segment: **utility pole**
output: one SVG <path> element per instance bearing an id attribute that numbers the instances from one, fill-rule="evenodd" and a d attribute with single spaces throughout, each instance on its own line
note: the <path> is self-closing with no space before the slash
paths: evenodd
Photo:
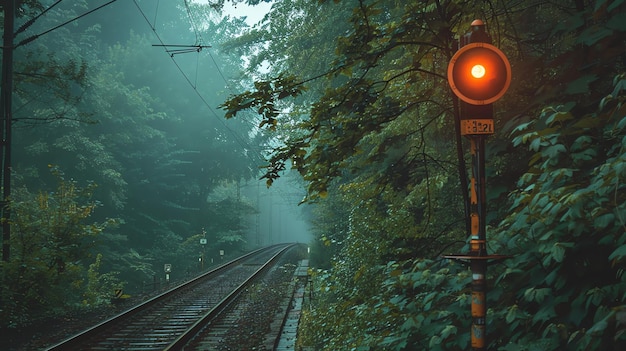
<path id="1" fill-rule="evenodd" d="M 14 29 L 15 5 L 15 0 L 3 0 L 4 16 L 4 22 L 2 64 L 2 78 L 0 90 L 1 99 L 0 104 L 2 112 L 2 120 L 0 124 L 1 163 L 2 195 L 2 200 L 0 201 L 2 236 L 2 260 L 8 262 L 10 258 L 10 228 L 11 209 L 9 204 L 11 192 L 11 136 L 12 114 L 13 69 Z"/>
<path id="2" fill-rule="evenodd" d="M 459 48 L 448 65 L 448 80 L 453 91 L 460 100 L 460 134 L 469 139 L 472 162 L 472 168 L 470 184 L 469 243 L 469 253 L 442 256 L 446 258 L 461 261 L 469 266 L 472 274 L 471 295 L 471 350 L 478 351 L 487 350 L 486 321 L 487 267 L 489 263 L 500 261 L 509 256 L 488 254 L 486 232 L 486 212 L 485 139 L 494 132 L 493 108 L 492 103 L 500 98 L 509 87 L 511 76 L 510 65 L 505 55 L 497 48 L 491 44 L 491 38 L 485 29 L 485 24 L 480 20 L 474 20 L 471 25 L 471 32 L 461 37 Z"/>

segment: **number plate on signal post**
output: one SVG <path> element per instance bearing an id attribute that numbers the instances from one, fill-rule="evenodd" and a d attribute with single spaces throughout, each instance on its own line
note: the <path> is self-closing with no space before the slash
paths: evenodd
<path id="1" fill-rule="evenodd" d="M 494 134 L 494 119 L 470 119 L 468 120 L 461 120 L 461 135 L 487 135 Z"/>

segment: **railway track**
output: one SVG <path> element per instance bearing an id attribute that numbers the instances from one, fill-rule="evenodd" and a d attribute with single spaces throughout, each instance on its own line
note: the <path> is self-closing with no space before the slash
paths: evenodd
<path id="1" fill-rule="evenodd" d="M 295 246 L 291 244 L 274 246 L 258 250 L 217 268 L 193 280 L 172 289 L 47 349 L 48 351 L 71 350 L 117 350 L 121 351 L 180 350 L 192 340 L 200 331 L 205 330 L 207 325 L 219 325 L 218 321 L 224 311 L 236 311 L 236 298 L 248 289 L 251 283 L 260 277 L 273 266 L 281 255 Z M 237 318 L 232 315 L 224 318 Z M 218 337 L 213 339 L 220 341 Z"/>
<path id="2" fill-rule="evenodd" d="M 302 276 L 295 274 L 302 261 L 297 266 L 289 263 L 274 267 L 251 287 L 242 292 L 241 297 L 237 299 L 222 313 L 205 325 L 196 333 L 190 334 L 189 338 L 183 340 L 178 344 L 173 344 L 171 349 L 224 351 L 235 350 L 277 350 L 277 346 L 284 334 L 284 325 L 288 316 L 294 308 L 293 301 L 297 283 L 301 282 Z M 292 340 L 295 341 L 295 335 L 290 335 Z M 306 265 L 308 269 L 308 260 Z"/>

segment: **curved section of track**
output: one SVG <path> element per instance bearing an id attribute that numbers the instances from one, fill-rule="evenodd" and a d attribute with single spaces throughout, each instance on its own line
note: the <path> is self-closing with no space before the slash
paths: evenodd
<path id="1" fill-rule="evenodd" d="M 130 351 L 167 350 L 174 343 L 178 342 L 196 328 L 226 307 L 235 296 L 256 276 L 269 266 L 283 253 L 296 245 L 278 245 L 258 250 L 206 273 L 191 281 L 170 290 L 62 342 L 48 349 L 48 351 L 71 350 L 126 350 Z"/>

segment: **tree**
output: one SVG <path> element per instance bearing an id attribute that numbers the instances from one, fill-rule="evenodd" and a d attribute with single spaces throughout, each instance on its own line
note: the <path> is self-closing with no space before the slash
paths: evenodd
<path id="1" fill-rule="evenodd" d="M 318 4 L 293 2 L 292 12 L 273 10 L 269 17 L 279 17 L 270 30 L 284 48 L 299 47 L 302 36 L 298 29 L 278 25 L 289 22 L 287 13 L 306 20 L 322 12 L 339 21 L 320 19 L 310 33 L 325 33 L 334 50 L 325 52 L 322 44 L 320 59 L 310 63 L 297 54 L 279 59 L 280 50 L 259 53 L 255 58 L 273 57 L 279 70 L 260 76 L 249 91 L 233 96 L 222 105 L 230 119 L 250 107 L 261 115 L 260 126 L 280 132 L 265 173 L 269 185 L 290 165 L 299 171 L 308 184 L 309 201 L 330 208 L 340 196 L 353 208 L 333 213 L 350 226 L 339 238 L 332 230 L 318 234 L 322 240 L 340 238 L 332 270 L 320 272 L 316 279 L 323 303 L 315 306 L 312 344 L 336 350 L 337 345 L 378 349 L 466 349 L 468 338 L 458 338 L 469 317 L 467 271 L 432 260 L 445 250 L 462 249 L 465 239 L 463 194 L 466 190 L 464 143 L 458 136 L 458 110 L 445 81 L 447 64 L 455 49 L 455 33 L 464 34 L 474 17 L 485 19 L 495 42 L 510 58 L 516 79 L 497 107 L 496 124 L 503 126 L 489 144 L 490 169 L 487 178 L 490 206 L 496 209 L 488 219 L 489 232 L 507 215 L 489 250 L 511 247 L 534 227 L 550 226 L 543 231 L 545 242 L 523 240 L 523 254 L 508 267 L 493 268 L 491 272 L 510 288 L 490 291 L 490 325 L 494 338 L 492 348 L 515 349 L 530 344 L 553 350 L 568 342 L 574 348 L 618 345 L 610 340 L 622 334 L 620 304 L 605 306 L 610 298 L 623 295 L 621 276 L 608 262 L 620 263 L 621 247 L 609 243 L 618 233 L 605 234 L 601 253 L 576 264 L 585 266 L 594 261 L 607 279 L 594 288 L 573 280 L 569 286 L 555 272 L 551 282 L 542 281 L 543 268 L 559 273 L 571 248 L 576 256 L 585 245 L 560 240 L 553 231 L 569 224 L 556 222 L 549 211 L 575 211 L 561 203 L 576 193 L 579 200 L 588 199 L 579 190 L 578 174 L 594 175 L 593 190 L 622 188 L 598 173 L 611 167 L 584 163 L 609 151 L 608 157 L 596 160 L 615 165 L 621 153 L 611 138 L 591 156 L 586 147 L 607 133 L 595 109 L 611 79 L 623 69 L 623 55 L 621 2 L 546 4 L 432 1 L 407 4 L 394 1 L 322 2 Z M 568 225 L 578 228 L 607 227 L 619 216 L 601 200 L 589 218 L 581 208 L 581 220 Z M 563 323 L 568 314 L 560 308 L 566 305 L 595 307 L 588 312 L 574 311 L 579 320 L 571 324 Z M 570 172 L 559 165 L 572 147 L 576 164 L 587 168 Z M 553 300 L 547 297 L 555 290 L 544 285 L 560 281 L 568 293 Z M 532 141 L 531 150 L 521 150 L 510 143 L 508 134 L 516 129 L 517 143 Z M 519 178 L 530 194 L 517 195 L 515 180 Z M 323 67 L 331 56 L 330 64 L 313 75 L 303 67 Z M 548 101 L 563 106 L 542 112 Z M 570 195 L 550 200 L 556 189 Z M 540 209 L 525 209 L 532 197 Z M 262 39 L 264 34 L 251 32 L 250 39 Z M 599 276 L 599 272 L 587 268 L 585 274 Z M 587 116 L 580 125 L 572 116 Z M 335 29 L 347 24 L 347 30 L 335 34 Z M 526 133 L 519 125 L 537 128 Z M 507 214 L 509 197 L 515 205 Z M 524 165 L 529 161 L 534 166 L 529 172 Z M 500 320 L 516 323 L 507 328 Z M 526 124 L 541 113 L 541 120 Z M 621 130 L 612 123 L 608 130 Z M 570 177 L 578 183 L 563 183 Z M 510 305 L 516 299 L 525 305 Z M 619 196 L 612 206 L 621 204 Z M 513 339 L 516 346 L 505 344 Z M 591 132 L 591 139 L 581 137 Z"/>
<path id="2" fill-rule="evenodd" d="M 91 250 L 92 255 L 103 254 L 98 263 L 81 262 L 82 269 L 96 275 L 92 288 L 107 283 L 109 271 L 119 271 L 119 279 L 127 280 L 130 293 L 137 292 L 143 281 L 151 280 L 165 260 L 175 261 L 176 252 L 207 223 L 203 213 L 212 212 L 217 219 L 230 217 L 232 221 L 213 229 L 236 250 L 244 245 L 240 233 L 244 216 L 230 211 L 249 210 L 246 204 L 240 203 L 215 208 L 206 199 L 219 183 L 256 177 L 260 158 L 252 156 L 265 136 L 248 132 L 254 127 L 241 119 L 226 123 L 213 107 L 237 84 L 225 80 L 236 73 L 241 62 L 236 54 L 228 55 L 220 50 L 219 43 L 245 25 L 241 20 L 212 23 L 192 14 L 189 8 L 201 9 L 198 4 L 185 3 L 187 8 L 172 4 L 158 10 L 158 25 L 143 17 L 141 11 L 156 10 L 151 2 L 120 2 L 84 16 L 95 5 L 82 1 L 70 4 L 54 4 L 49 8 L 35 2 L 20 2 L 20 13 L 25 21 L 44 13 L 17 37 L 16 64 L 14 172 L 28 189 L 47 189 L 57 181 L 44 170 L 48 164 L 59 165 L 74 181 L 98 183 L 93 196 L 101 201 L 102 207 L 94 216 L 103 221 L 110 217 L 119 218 L 119 226 L 101 234 Z M 212 51 L 169 56 L 165 48 L 151 46 L 163 38 L 166 42 L 198 44 L 195 40 L 204 35 L 214 41 Z M 100 301 L 98 294 L 90 291 L 88 301 Z M 209 19 L 215 19 L 214 12 L 204 11 Z M 35 39 L 44 32 L 47 40 Z M 45 31 L 74 19 L 50 32 Z M 204 81 L 188 79 L 195 75 Z M 110 19 L 115 10 L 115 21 Z"/>
<path id="3" fill-rule="evenodd" d="M 120 283 L 110 279 L 111 284 L 96 286 L 91 285 L 92 281 L 100 276 L 94 271 L 88 279 L 85 269 L 86 264 L 94 258 L 90 254 L 99 235 L 108 226 L 116 224 L 114 218 L 103 222 L 87 222 L 100 203 L 91 198 L 96 185 L 90 184 L 82 188 L 74 181 L 64 179 L 64 174 L 57 168 L 51 165 L 51 170 L 58 182 L 55 191 L 32 194 L 27 188 L 22 186 L 15 191 L 11 209 L 15 214 L 12 225 L 13 233 L 11 240 L 12 258 L 9 262 L 2 262 L 3 278 L 1 288 L 3 307 L 0 320 L 3 327 L 15 327 L 51 314 L 59 309 L 70 308 L 81 304 L 83 294 L 89 294 L 93 296 L 112 296 L 112 290 L 107 292 L 102 290 Z M 86 302 L 93 304 L 99 302 L 89 297 Z M 86 281 L 90 284 L 86 290 Z M 99 265 L 99 257 L 95 264 Z"/>

